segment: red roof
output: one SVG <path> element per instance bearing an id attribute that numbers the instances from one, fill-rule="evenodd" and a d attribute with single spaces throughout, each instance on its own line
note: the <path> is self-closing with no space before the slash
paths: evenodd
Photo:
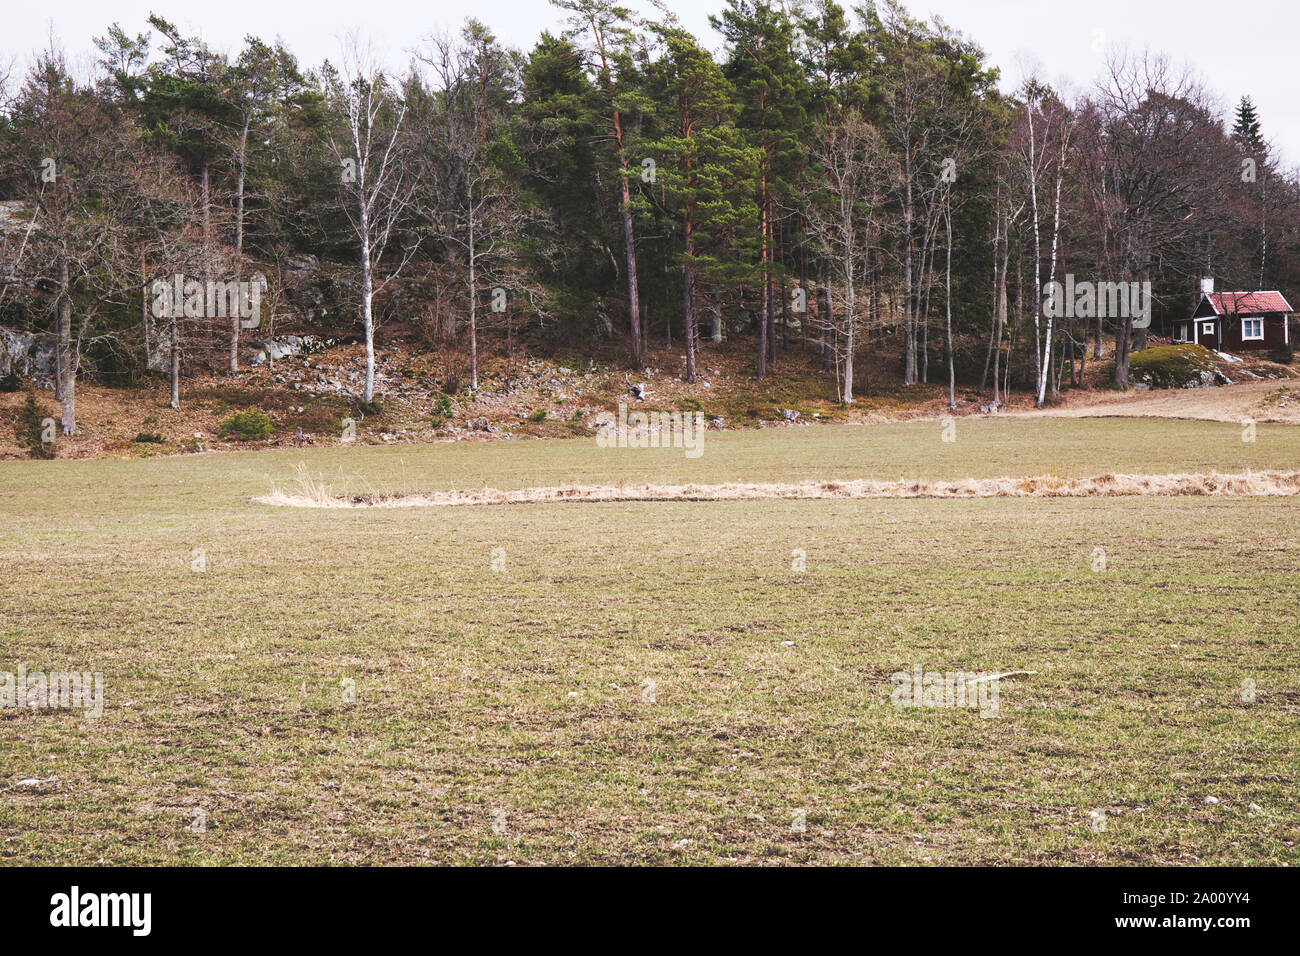
<path id="1" fill-rule="evenodd" d="M 1262 292 L 1235 292 L 1211 293 L 1205 294 L 1217 315 L 1253 315 L 1265 313 L 1292 313 L 1292 308 L 1280 292 L 1272 291 Z"/>

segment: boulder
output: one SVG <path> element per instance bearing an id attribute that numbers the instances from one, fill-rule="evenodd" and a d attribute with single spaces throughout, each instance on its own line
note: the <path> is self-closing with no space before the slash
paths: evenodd
<path id="1" fill-rule="evenodd" d="M 252 366 L 261 365 L 269 359 L 274 360 L 300 355 L 310 355 L 321 351 L 333 344 L 332 340 L 311 336 L 283 335 L 264 340 L 261 348 L 252 358 Z"/>
<path id="2" fill-rule="evenodd" d="M 300 274 L 312 273 L 320 271 L 320 260 L 315 256 L 310 254 L 290 256 L 285 259 L 285 266 L 288 271 Z"/>
<path id="3" fill-rule="evenodd" d="M 21 377 L 30 379 L 38 388 L 53 389 L 57 361 L 56 352 L 56 342 L 54 336 L 44 333 L 14 331 L 6 328 L 0 328 L 0 377 L 15 372 Z"/>

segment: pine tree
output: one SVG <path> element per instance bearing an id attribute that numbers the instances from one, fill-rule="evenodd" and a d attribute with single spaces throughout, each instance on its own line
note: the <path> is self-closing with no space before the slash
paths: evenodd
<path id="1" fill-rule="evenodd" d="M 539 238 L 547 246 L 535 265 L 541 279 L 555 292 L 561 320 L 571 323 L 573 333 L 584 334 L 591 326 L 591 315 L 602 314 L 602 301 L 618 296 L 618 271 L 610 256 L 589 254 L 607 245 L 602 222 L 616 217 L 617 209 L 612 207 L 613 190 L 601 187 L 600 167 L 604 159 L 592 145 L 600 136 L 599 95 L 583 70 L 583 53 L 569 40 L 544 32 L 522 68 L 521 134 L 533 143 L 528 155 L 529 169 L 523 185 L 548 212 L 555 229 Z"/>
<path id="2" fill-rule="evenodd" d="M 1259 153 L 1263 147 L 1263 141 L 1261 133 L 1261 127 L 1254 104 L 1249 96 L 1242 96 L 1236 110 L 1236 119 L 1233 131 L 1233 139 L 1246 150 L 1251 153 Z"/>
<path id="3" fill-rule="evenodd" d="M 710 23 L 724 35 L 730 55 L 724 72 L 734 85 L 741 108 L 740 125 L 753 145 L 761 151 L 758 190 L 760 257 L 757 276 L 761 285 L 757 375 L 765 376 L 768 361 L 775 355 L 775 311 L 771 287 L 779 275 L 779 265 L 774 262 L 774 220 L 778 207 L 793 207 L 792 195 L 804 154 L 802 143 L 807 140 L 808 79 L 797 58 L 794 42 L 795 24 L 783 8 L 765 0 L 730 0 L 720 17 L 710 17 Z"/>
<path id="4" fill-rule="evenodd" d="M 576 41 L 581 38 L 602 99 L 601 121 L 613 153 L 616 176 L 620 192 L 620 210 L 628 297 L 629 331 L 632 366 L 639 369 L 645 365 L 645 350 L 641 324 L 641 301 L 638 286 L 637 250 L 634 228 L 634 212 L 630 181 L 629 152 L 630 131 L 625 128 L 629 110 L 628 96 L 635 70 L 634 51 L 637 43 L 631 11 L 608 0 L 550 0 L 554 5 L 569 12 L 566 40 Z"/>
<path id="5" fill-rule="evenodd" d="M 747 145 L 732 122 L 735 112 L 734 91 L 711 56 L 688 32 L 674 26 L 657 29 L 667 50 L 654 91 L 668 114 L 662 120 L 668 134 L 645 146 L 648 152 L 659 157 L 658 183 L 677 208 L 671 212 L 681 227 L 684 329 L 686 340 L 686 382 L 696 380 L 696 281 L 702 273 L 718 279 L 723 268 L 718 256 L 724 244 L 744 240 L 757 224 L 757 207 L 753 199 L 759 163 L 759 151 Z"/>

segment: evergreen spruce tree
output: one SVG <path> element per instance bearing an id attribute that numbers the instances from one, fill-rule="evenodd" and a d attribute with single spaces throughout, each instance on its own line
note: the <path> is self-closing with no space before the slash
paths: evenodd
<path id="1" fill-rule="evenodd" d="M 1242 96 L 1236 110 L 1236 118 L 1233 130 L 1233 139 L 1244 149 L 1252 154 L 1261 152 L 1263 146 L 1263 140 L 1261 132 L 1261 127 L 1254 104 L 1249 96 Z"/>

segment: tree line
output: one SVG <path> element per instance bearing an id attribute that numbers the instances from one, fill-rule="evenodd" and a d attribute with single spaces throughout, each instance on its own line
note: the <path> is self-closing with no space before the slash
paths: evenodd
<path id="1" fill-rule="evenodd" d="M 940 21 L 921 22 L 892 0 L 845 9 L 832 0 L 728 0 L 711 21 L 724 42 L 715 54 L 658 3 L 641 14 L 610 0 L 552 0 L 564 25 L 524 52 L 507 48 L 478 20 L 416 42 L 406 70 L 390 72 L 357 35 L 336 59 L 306 70 L 286 46 L 248 36 L 237 54 L 220 53 L 156 14 L 135 35 L 115 23 L 96 41 L 96 69 L 81 78 L 54 45 L 36 54 L 26 75 L 0 75 L 0 302 L 0 325 L 53 334 L 63 431 L 74 432 L 77 377 L 165 373 L 178 408 L 185 373 L 204 366 L 238 371 L 250 324 L 238 309 L 156 310 L 149 290 L 166 277 L 259 283 L 269 321 L 304 309 L 287 277 L 309 255 L 343 270 L 322 305 L 301 321 L 354 330 L 367 349 L 363 401 L 375 399 L 375 331 L 389 318 L 416 324 L 434 347 L 453 344 L 468 355 L 468 387 L 477 389 L 484 332 L 513 349 L 520 335 L 559 345 L 615 341 L 637 369 L 653 344 L 682 349 L 684 379 L 696 380 L 702 339 L 749 351 L 760 379 L 793 348 L 815 353 L 846 404 L 865 380 L 864 355 L 883 359 L 905 385 L 943 381 L 955 407 L 959 378 L 996 402 L 1018 387 L 1043 405 L 1080 378 L 1113 336 L 1114 384 L 1127 386 L 1129 354 L 1148 334 L 1128 315 L 1056 315 L 1042 291 L 1067 274 L 1099 281 L 1151 283 L 1157 323 L 1190 315 L 1201 274 L 1239 288 L 1290 289 L 1298 272 L 1297 174 L 1283 169 L 1248 98 L 1226 119 L 1196 77 L 1154 53 L 1111 52 L 1094 87 L 1071 95 L 1030 74 L 1008 95 L 978 44 Z"/>

